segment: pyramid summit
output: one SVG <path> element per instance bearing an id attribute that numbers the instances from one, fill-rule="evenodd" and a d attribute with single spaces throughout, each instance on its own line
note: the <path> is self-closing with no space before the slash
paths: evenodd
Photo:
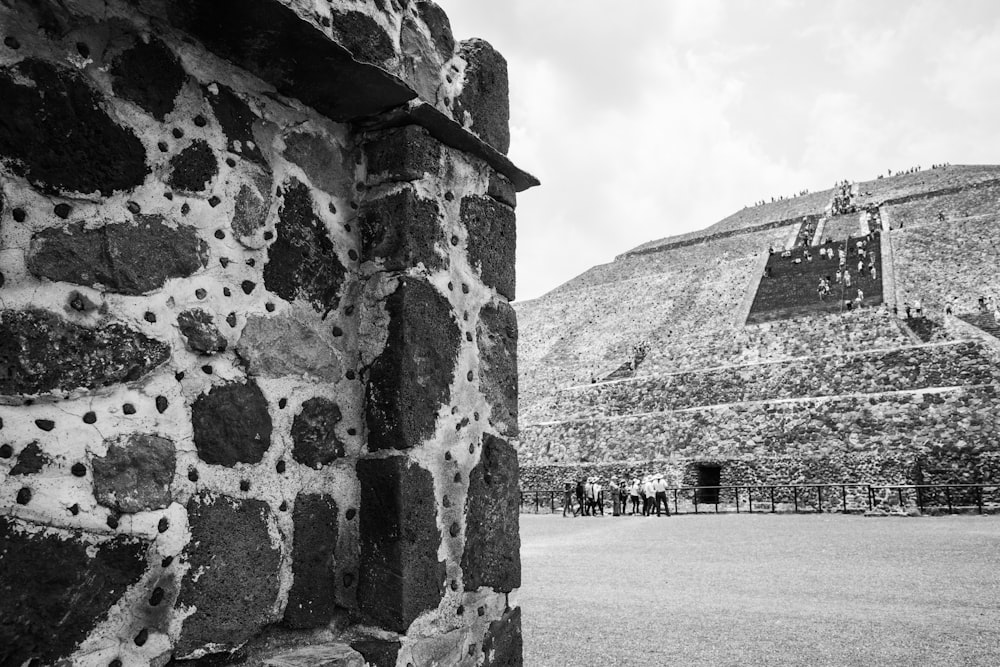
<path id="1" fill-rule="evenodd" d="M 674 487 L 715 478 L 714 485 L 871 482 L 890 484 L 982 482 L 1000 479 L 1000 446 L 997 442 L 1000 341 L 994 311 L 1000 302 L 1000 167 L 947 165 L 859 182 L 846 180 L 827 190 L 747 207 L 700 231 L 649 241 L 587 271 L 539 298 L 515 304 L 519 320 L 520 444 L 523 488 L 549 488 L 579 474 L 618 476 L 666 470 Z"/>

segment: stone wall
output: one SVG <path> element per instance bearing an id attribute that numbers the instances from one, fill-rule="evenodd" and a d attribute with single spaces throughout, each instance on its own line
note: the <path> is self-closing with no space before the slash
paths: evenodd
<path id="1" fill-rule="evenodd" d="M 432 3 L 278 2 L 9 2 L 0 8 L 0 411 L 0 663 L 141 665 L 212 658 L 214 664 L 285 664 L 294 659 L 326 664 L 520 665 L 520 612 L 506 597 L 520 585 L 517 513 L 518 463 L 509 439 L 517 433 L 516 322 L 509 300 L 514 299 L 515 192 L 536 182 L 507 161 L 506 69 L 502 58 L 483 41 L 455 42 L 443 12 Z"/>
<path id="2" fill-rule="evenodd" d="M 929 388 L 1000 383 L 1000 368 L 996 352 L 972 341 L 939 345 L 915 346 L 842 355 L 810 356 L 790 361 L 724 367 L 659 376 L 650 376 L 572 387 L 556 392 L 544 415 L 524 415 L 534 421 L 625 415 L 667 411 L 729 403 L 861 393 L 878 393 Z"/>
<path id="3" fill-rule="evenodd" d="M 746 455 L 828 456 L 840 452 L 863 451 L 880 453 L 941 446 L 947 451 L 994 451 L 998 428 L 996 384 L 948 389 L 942 388 L 914 391 L 742 403 L 665 412 L 551 422 L 522 427 L 520 457 L 524 464 L 646 460 L 678 456 L 690 458 L 730 458 Z"/>
<path id="4" fill-rule="evenodd" d="M 1000 276 L 996 269 L 1000 262 L 1000 240 L 997 233 L 999 219 L 995 213 L 984 217 L 929 224 L 895 230 L 887 234 L 893 246 L 897 292 L 902 302 L 913 303 L 918 298 L 922 301 L 925 313 L 939 319 L 943 317 L 945 308 L 950 305 L 955 313 L 973 313 L 978 311 L 978 297 L 983 296 L 1000 297 Z"/>
<path id="5" fill-rule="evenodd" d="M 979 183 L 975 183 L 954 192 L 934 193 L 927 195 L 917 195 L 901 200 L 896 200 L 890 205 L 882 206 L 882 216 L 889 221 L 889 229 L 902 229 L 916 225 L 939 222 L 942 215 L 946 221 L 951 221 L 980 216 L 993 216 L 1000 207 L 1000 181 L 986 181 Z"/>

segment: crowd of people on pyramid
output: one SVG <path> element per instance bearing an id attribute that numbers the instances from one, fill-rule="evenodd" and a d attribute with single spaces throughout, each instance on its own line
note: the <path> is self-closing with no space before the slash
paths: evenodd
<path id="1" fill-rule="evenodd" d="M 795 194 L 787 197 L 786 196 L 770 197 L 770 203 L 774 203 L 791 199 L 807 195 L 810 191 L 807 189 L 803 189 Z M 769 203 L 766 199 L 762 199 L 755 202 L 752 206 L 753 207 L 761 206 Z M 744 209 L 751 207 L 749 206 L 744 206 Z"/>
<path id="2" fill-rule="evenodd" d="M 591 477 L 574 481 L 569 480 L 564 483 L 563 504 L 563 516 L 603 516 L 606 502 L 611 502 L 614 516 L 642 514 L 644 516 L 671 516 L 667 495 L 669 487 L 662 474 L 656 474 L 630 480 L 611 478 L 605 488 L 598 477 Z"/>
<path id="3" fill-rule="evenodd" d="M 836 183 L 834 187 L 834 195 L 832 205 L 832 214 L 837 215 L 853 213 L 858 211 L 852 200 L 852 196 L 853 186 L 849 180 L 844 180 Z"/>

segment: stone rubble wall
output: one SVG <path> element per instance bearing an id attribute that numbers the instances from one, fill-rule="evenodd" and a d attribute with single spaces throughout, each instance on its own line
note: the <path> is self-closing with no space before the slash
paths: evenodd
<path id="1" fill-rule="evenodd" d="M 955 314 L 978 312 L 978 298 L 982 296 L 1000 298 L 1000 239 L 998 233 L 999 219 L 995 213 L 987 217 L 930 224 L 894 230 L 888 234 L 893 247 L 897 290 L 901 300 L 913 304 L 918 297 L 923 304 L 925 314 L 941 321 L 949 304 Z"/>
<path id="2" fill-rule="evenodd" d="M 997 385 L 975 386 L 747 403 L 624 416 L 571 420 L 522 427 L 520 457 L 524 466 L 549 463 L 630 461 L 679 457 L 710 459 L 726 459 L 745 455 L 763 456 L 786 455 L 802 458 L 830 456 L 842 452 L 890 453 L 900 451 L 985 452 L 994 450 L 1000 424 L 996 408 Z"/>
<path id="3" fill-rule="evenodd" d="M 684 372 L 662 376 L 650 376 L 568 388 L 557 392 L 545 415 L 532 416 L 532 421 L 545 421 L 545 417 L 562 420 L 668 411 L 721 404 L 805 397 L 833 396 L 854 393 L 876 393 L 937 387 L 988 384 L 1000 384 L 1000 365 L 995 351 L 973 342 L 955 343 L 856 353 L 848 355 L 812 356 L 787 361 Z"/>
<path id="4" fill-rule="evenodd" d="M 506 151 L 506 68 L 485 42 L 454 44 L 444 14 L 432 3 L 311 3 L 253 0 L 206 26 L 188 22 L 224 6 L 182 1 L 37 3 L 17 0 L 0 6 L 0 520 L 0 664 L 163 665 L 210 659 L 215 664 L 304 664 L 441 665 L 520 665 L 520 612 L 507 597 L 520 586 L 517 507 L 518 463 L 510 438 L 517 434 L 517 324 L 514 310 L 515 185 L 477 154 L 454 149 L 410 121 L 371 125 L 333 119 L 268 81 L 269 66 L 305 76 L 268 38 L 276 33 L 253 21 L 279 19 L 283 30 L 306 31 L 282 48 L 310 48 L 346 69 L 341 97 L 381 113 L 364 95 L 392 73 L 425 96 L 431 72 L 454 85 L 442 106 L 482 139 Z M 260 52 L 198 41 L 201 33 L 229 34 L 230 25 L 249 26 Z M 384 55 L 378 69 L 362 68 L 369 47 Z M 322 33 L 295 17 L 313 9 Z"/>
<path id="5" fill-rule="evenodd" d="M 889 221 L 891 229 L 904 229 L 915 225 L 939 223 L 939 214 L 944 214 L 947 221 L 982 216 L 993 216 L 1000 207 L 1000 182 L 994 181 L 979 182 L 954 192 L 939 195 L 915 197 L 911 200 L 882 206 L 882 211 Z"/>

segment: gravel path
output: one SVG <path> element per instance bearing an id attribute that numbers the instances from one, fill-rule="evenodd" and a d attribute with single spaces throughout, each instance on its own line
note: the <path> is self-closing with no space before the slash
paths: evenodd
<path id="1" fill-rule="evenodd" d="M 565 519 L 557 515 L 521 515 L 523 585 L 517 599 L 524 612 L 524 664 L 530 667 L 612 665 L 1000 665 L 1000 517 L 870 518 L 836 515 L 681 516 L 669 518 L 611 517 Z"/>

